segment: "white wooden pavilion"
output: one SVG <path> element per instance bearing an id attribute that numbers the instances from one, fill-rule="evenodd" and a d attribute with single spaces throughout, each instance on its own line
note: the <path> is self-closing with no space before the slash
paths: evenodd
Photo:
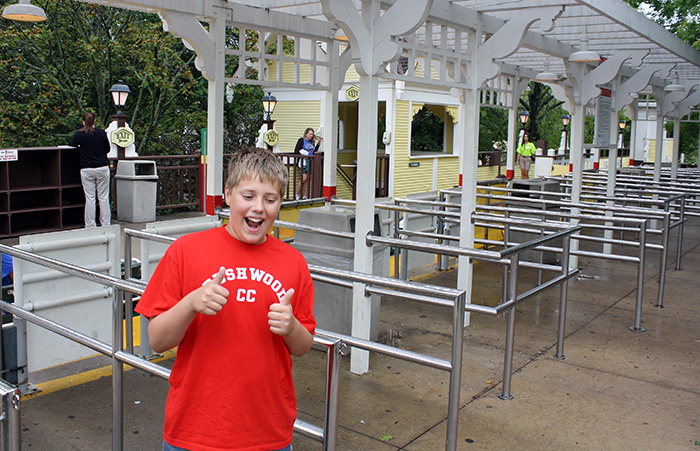
<path id="1" fill-rule="evenodd" d="M 160 15 L 166 30 L 181 38 L 197 55 L 197 66 L 209 82 L 206 205 L 209 213 L 222 204 L 223 105 L 226 83 L 259 84 L 266 89 L 297 88 L 316 92 L 321 101 L 322 123 L 337 124 L 338 91 L 351 64 L 360 75 L 355 271 L 372 274 L 372 252 L 364 236 L 373 229 L 374 184 L 361 182 L 375 179 L 378 79 L 447 88 L 459 102 L 460 141 L 456 144 L 460 159 L 462 186 L 462 224 L 468 224 L 475 207 L 479 109 L 483 102 L 509 109 L 508 168 L 511 172 L 518 125 L 517 115 L 518 99 L 530 80 L 546 82 L 571 113 L 571 161 L 573 168 L 573 202 L 580 200 L 585 108 L 596 108 L 597 138 L 609 144 L 611 161 L 615 160 L 618 113 L 625 108 L 634 119 L 639 94 L 652 94 L 656 100 L 657 136 L 661 136 L 664 117 L 677 123 L 700 103 L 700 53 L 620 0 L 247 0 L 84 0 L 93 3 L 155 13 Z M 325 126 L 324 195 L 334 196 L 336 182 L 335 127 Z M 358 283 L 353 294 L 353 336 L 369 338 L 369 302 Z M 467 257 L 459 257 L 459 289 L 466 290 L 469 303 L 473 265 Z M 366 372 L 369 364 L 367 353 L 353 353 L 351 367 L 354 372 Z M 460 247 L 474 247 L 474 227 L 461 227 Z M 264 43 L 247 50 L 243 38 L 250 31 Z M 283 42 L 294 41 L 294 56 L 283 53 Z M 341 54 L 340 36 L 346 37 L 349 47 Z M 235 59 L 239 70 L 228 74 L 227 69 Z M 660 178 L 660 159 L 656 161 L 654 180 Z M 408 70 L 398 70 L 400 57 L 407 65 Z M 419 74 L 413 69 L 418 61 L 423 68 Z M 231 39 L 233 29 L 242 40 Z M 293 69 L 284 75 L 283 67 Z"/>

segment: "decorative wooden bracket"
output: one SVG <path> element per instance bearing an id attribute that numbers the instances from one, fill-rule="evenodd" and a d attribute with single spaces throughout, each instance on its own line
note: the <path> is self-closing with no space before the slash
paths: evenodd
<path id="1" fill-rule="evenodd" d="M 475 86 L 480 87 L 485 81 L 499 75 L 501 70 L 499 65 L 493 61 L 496 59 L 505 58 L 516 52 L 521 46 L 530 27 L 536 22 L 540 21 L 544 24 L 540 28 L 544 31 L 548 31 L 554 28 L 555 21 L 563 12 L 564 8 L 560 6 L 525 9 L 516 16 L 508 21 L 484 42 L 479 45 L 477 52 L 477 59 L 478 75 Z"/>
<path id="2" fill-rule="evenodd" d="M 698 89 L 693 93 L 691 94 L 683 100 L 679 102 L 676 110 L 678 115 L 678 118 L 681 119 L 686 115 L 690 114 L 692 107 L 700 104 L 700 89 Z"/>
<path id="3" fill-rule="evenodd" d="M 700 82 L 691 82 L 684 85 L 685 90 L 681 92 L 673 92 L 665 93 L 663 97 L 662 102 L 661 112 L 663 116 L 669 115 L 672 111 L 676 109 L 680 102 L 686 99 L 690 95 L 690 91 L 696 86 L 700 85 Z"/>
<path id="4" fill-rule="evenodd" d="M 640 66 L 644 57 L 648 54 L 648 50 L 638 50 L 640 51 L 619 52 L 607 59 L 589 73 L 583 77 L 582 92 L 580 93 L 582 105 L 586 105 L 591 100 L 597 97 L 601 94 L 601 90 L 598 86 L 608 83 L 614 79 L 618 74 L 623 64 L 629 60 L 632 66 Z"/>
<path id="5" fill-rule="evenodd" d="M 195 66 L 207 80 L 214 81 L 216 77 L 215 70 L 215 54 L 214 43 L 206 29 L 200 23 L 194 15 L 170 10 L 164 10 L 159 13 L 165 31 L 171 33 L 175 36 L 181 38 L 185 46 L 196 53 Z"/>
<path id="6" fill-rule="evenodd" d="M 337 22 L 346 33 L 353 53 L 353 57 L 360 62 L 355 66 L 359 73 L 366 75 L 377 75 L 383 72 L 384 65 L 397 59 L 402 51 L 401 47 L 392 41 L 392 37 L 408 35 L 418 29 L 425 21 L 432 5 L 432 0 L 398 0 L 380 16 L 379 2 L 375 0 L 362 0 L 362 13 L 358 12 L 354 2 L 343 0 L 321 0 L 323 13 L 329 20 Z"/>
<path id="7" fill-rule="evenodd" d="M 645 89 L 656 72 L 660 77 L 667 78 L 675 64 L 664 64 L 662 65 L 651 65 L 645 67 L 621 84 L 617 89 L 616 96 L 616 111 L 621 111 L 626 106 L 630 104 L 635 100 L 632 94 L 637 93 Z"/>

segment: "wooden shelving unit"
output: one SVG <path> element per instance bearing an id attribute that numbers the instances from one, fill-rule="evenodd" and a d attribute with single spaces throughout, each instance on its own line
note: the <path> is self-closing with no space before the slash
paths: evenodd
<path id="1" fill-rule="evenodd" d="M 80 176 L 79 152 L 76 148 L 62 147 L 40 148 L 17 148 L 17 161 L 0 161 L 0 238 L 82 227 L 85 202 Z"/>

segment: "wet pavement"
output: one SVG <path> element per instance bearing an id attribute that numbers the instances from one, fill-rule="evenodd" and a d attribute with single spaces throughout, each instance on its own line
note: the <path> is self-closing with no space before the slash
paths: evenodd
<path id="1" fill-rule="evenodd" d="M 675 243 L 669 257 L 664 308 L 655 308 L 659 273 L 658 252 L 650 252 L 645 276 L 642 324 L 646 332 L 633 332 L 637 269 L 635 264 L 580 258 L 581 276 L 570 282 L 564 360 L 555 359 L 559 298 L 559 288 L 552 289 L 517 306 L 511 401 L 498 398 L 502 390 L 506 321 L 505 314 L 493 317 L 472 313 L 470 325 L 466 328 L 457 449 L 462 450 L 520 449 L 524 450 L 695 449 L 700 445 L 700 309 L 696 290 L 700 282 L 700 220 L 693 218 L 685 228 L 682 271 L 674 270 Z M 338 450 L 436 450 L 445 448 L 449 374 L 384 356 L 372 355 L 369 374 L 356 375 L 349 372 L 349 357 L 341 360 Z M 26 398 L 22 402 L 23 448 L 38 450 L 111 450 L 112 396 L 109 362 L 105 359 L 101 369 L 94 369 L 92 380 L 79 383 L 85 372 L 60 380 L 68 387 Z M 380 342 L 442 358 L 450 358 L 451 311 L 443 308 L 383 297 L 380 316 Z M 125 373 L 124 450 L 160 450 L 161 433 L 168 382 L 133 369 Z M 314 351 L 296 360 L 294 368 L 300 419 L 319 425 L 322 421 L 326 362 L 325 354 Z M 474 272 L 473 302 L 492 305 L 500 298 L 501 267 L 478 262 Z M 456 288 L 457 270 L 437 271 L 427 268 L 420 276 L 420 281 Z M 294 451 L 323 449 L 319 443 L 295 434 Z M 519 292 L 533 285 L 538 277 L 533 271 L 521 270 Z"/>

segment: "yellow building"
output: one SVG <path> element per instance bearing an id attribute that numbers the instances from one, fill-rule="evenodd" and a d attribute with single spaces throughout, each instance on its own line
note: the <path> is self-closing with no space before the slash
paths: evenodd
<path id="1" fill-rule="evenodd" d="M 378 156 L 389 156 L 387 197 L 402 197 L 408 194 L 446 189 L 461 185 L 459 143 L 461 139 L 459 100 L 447 89 L 441 90 L 420 86 L 410 86 L 399 80 L 379 80 L 379 103 L 377 120 L 381 127 L 377 138 Z M 276 130 L 280 136 L 280 143 L 274 148 L 278 152 L 292 152 L 297 141 L 307 127 L 313 128 L 319 136 L 324 136 L 327 125 L 322 123 L 324 93 L 319 91 L 278 90 L 273 93 L 279 99 L 273 115 Z M 336 197 L 347 199 L 353 198 L 352 180 L 358 152 L 359 76 L 355 71 L 354 66 L 350 66 L 339 94 L 337 134 L 338 138 Z M 434 119 L 438 145 L 429 150 L 422 149 L 414 142 L 416 122 L 416 117 L 422 115 Z M 505 174 L 505 167 L 483 165 L 478 168 L 478 180 L 490 180 Z M 319 150 L 327 152 L 328 144 L 324 143 Z M 283 69 L 283 77 L 293 76 Z M 300 73 L 300 78 L 309 75 Z M 324 179 L 324 186 L 330 182 Z M 379 171 L 377 178 L 383 177 Z"/>

